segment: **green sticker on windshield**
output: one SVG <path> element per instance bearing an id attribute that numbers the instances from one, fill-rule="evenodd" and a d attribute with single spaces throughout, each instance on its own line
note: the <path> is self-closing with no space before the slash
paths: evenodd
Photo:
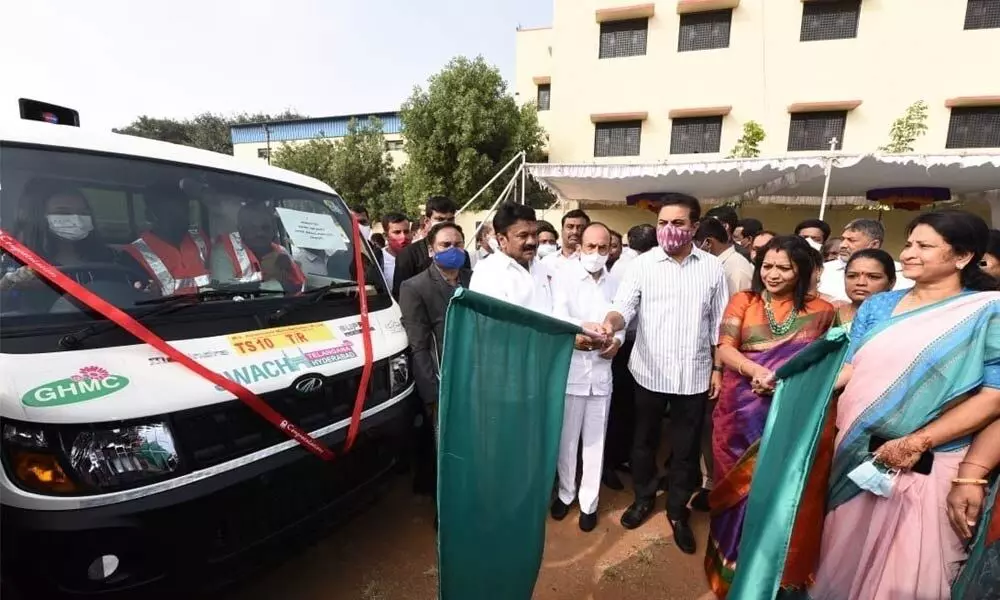
<path id="1" fill-rule="evenodd" d="M 106 369 L 96 366 L 88 366 L 80 369 L 78 373 L 68 378 L 50 382 L 35 388 L 24 394 L 21 401 L 25 406 L 36 407 L 51 407 L 87 401 L 110 395 L 123 389 L 129 384 L 129 380 L 123 376 L 111 374 Z"/>

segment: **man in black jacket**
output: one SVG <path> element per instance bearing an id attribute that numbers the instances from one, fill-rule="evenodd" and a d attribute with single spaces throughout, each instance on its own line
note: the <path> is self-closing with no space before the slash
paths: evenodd
<path id="1" fill-rule="evenodd" d="M 399 298 L 401 284 L 407 280 L 426 270 L 432 263 L 431 255 L 429 251 L 428 238 L 424 238 L 414 242 L 404 249 L 396 258 L 395 272 L 392 284 L 392 292 L 394 297 Z M 450 198 L 439 196 L 428 198 L 425 208 L 425 216 L 427 220 L 429 230 L 439 223 L 454 222 L 457 206 Z M 464 269 L 471 269 L 471 264 L 466 254 Z"/>
<path id="2" fill-rule="evenodd" d="M 433 495 L 435 484 L 437 410 L 441 353 L 443 346 L 445 315 L 449 300 L 458 286 L 468 287 L 471 277 L 467 255 L 462 249 L 464 238 L 461 228 L 451 222 L 443 222 L 432 227 L 424 242 L 428 249 L 426 257 L 431 260 L 431 265 L 422 272 L 402 283 L 400 287 L 399 301 L 402 314 L 401 321 L 406 331 L 412 355 L 413 372 L 423 416 L 422 427 L 414 432 L 413 456 L 415 469 L 414 492 Z"/>

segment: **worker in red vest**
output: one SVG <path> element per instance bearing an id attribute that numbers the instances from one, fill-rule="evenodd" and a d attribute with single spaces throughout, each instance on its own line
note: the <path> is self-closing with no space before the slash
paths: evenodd
<path id="1" fill-rule="evenodd" d="M 239 244 L 245 245 L 248 252 L 254 261 L 258 261 L 261 280 L 280 282 L 286 293 L 293 294 L 303 292 L 306 282 L 306 276 L 300 267 L 291 257 L 287 250 L 276 242 L 277 236 L 276 217 L 272 209 L 261 203 L 243 205 L 238 215 L 238 232 L 226 235 L 227 247 Z"/>

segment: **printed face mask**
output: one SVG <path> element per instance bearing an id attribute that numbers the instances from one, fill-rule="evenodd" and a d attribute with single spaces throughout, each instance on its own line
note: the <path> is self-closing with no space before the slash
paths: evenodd
<path id="1" fill-rule="evenodd" d="M 886 470 L 876 465 L 874 459 L 870 458 L 859 465 L 847 475 L 850 480 L 863 489 L 879 496 L 887 498 L 891 497 L 895 482 L 896 471 Z"/>
<path id="2" fill-rule="evenodd" d="M 592 254 L 580 254 L 580 262 L 589 273 L 597 273 L 603 269 L 607 263 L 608 257 L 607 255 L 602 255 L 596 252 Z"/>
<path id="3" fill-rule="evenodd" d="M 676 252 L 686 245 L 691 242 L 694 234 L 692 230 L 680 228 L 668 223 L 659 228 L 657 232 L 657 239 L 660 246 L 666 253 L 671 254 Z"/>
<path id="4" fill-rule="evenodd" d="M 78 241 L 87 237 L 93 230 L 93 226 L 92 217 L 88 215 L 46 215 L 49 228 L 53 234 L 63 239 L 71 241 Z"/>

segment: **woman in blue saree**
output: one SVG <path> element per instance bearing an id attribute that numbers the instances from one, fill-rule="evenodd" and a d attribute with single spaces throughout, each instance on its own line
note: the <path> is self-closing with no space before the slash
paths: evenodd
<path id="1" fill-rule="evenodd" d="M 809 594 L 813 600 L 947 599 L 968 552 L 965 543 L 951 527 L 944 507 L 949 493 L 957 486 L 991 487 L 986 476 L 963 477 L 967 451 L 973 438 L 1000 416 L 1000 293 L 994 291 L 998 283 L 978 269 L 990 233 L 981 218 L 957 210 L 922 214 L 908 226 L 906 246 L 901 255 L 904 275 L 915 282 L 914 289 L 877 294 L 863 303 L 852 325 L 850 350 L 840 381 L 847 384 L 837 403 L 837 434 L 819 568 Z M 926 452 L 933 456 L 927 475 L 913 470 Z M 874 459 L 880 471 L 861 476 Z M 886 468 L 899 471 L 895 476 L 884 473 Z"/>

